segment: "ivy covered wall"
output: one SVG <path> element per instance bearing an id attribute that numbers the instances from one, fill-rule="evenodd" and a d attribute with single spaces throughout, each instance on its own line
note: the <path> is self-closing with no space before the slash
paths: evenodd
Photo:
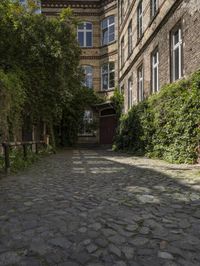
<path id="1" fill-rule="evenodd" d="M 135 106 L 126 114 L 122 115 L 119 126 L 114 145 L 114 149 L 121 150 L 163 159 L 175 163 L 195 163 L 198 158 L 198 151 L 200 143 L 200 70 L 191 76 L 190 78 L 164 86 L 159 93 L 153 95 L 144 101 Z"/>

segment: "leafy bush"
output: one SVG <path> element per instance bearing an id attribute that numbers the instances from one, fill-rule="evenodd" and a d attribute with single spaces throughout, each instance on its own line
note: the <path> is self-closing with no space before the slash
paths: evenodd
<path id="1" fill-rule="evenodd" d="M 14 147 L 10 148 L 10 163 L 11 171 L 12 173 L 16 173 L 21 170 L 25 169 L 31 165 L 35 162 L 39 160 L 42 156 L 44 156 L 48 154 L 52 154 L 53 150 L 51 146 L 50 145 L 46 147 L 40 147 L 38 154 L 32 151 L 30 145 L 27 149 L 27 155 L 26 159 L 24 158 L 23 151 L 22 147 Z M 2 154 L 0 157 L 0 172 L 3 172 L 4 170 L 5 164 L 4 157 Z"/>
<path id="2" fill-rule="evenodd" d="M 122 93 L 120 92 L 118 88 L 115 88 L 114 94 L 110 99 L 113 104 L 114 108 L 116 112 L 117 119 L 119 120 L 120 116 L 121 116 L 124 104 L 124 97 Z"/>
<path id="3" fill-rule="evenodd" d="M 166 85 L 162 88 L 160 92 L 149 97 L 149 98 L 135 106 L 126 114 L 121 117 L 120 123 L 114 145 L 114 149 L 129 151 L 167 160 L 167 161 L 175 163 L 195 163 L 198 157 L 197 150 L 199 144 L 200 138 L 200 70 L 186 80 L 181 80 L 181 81 Z"/>

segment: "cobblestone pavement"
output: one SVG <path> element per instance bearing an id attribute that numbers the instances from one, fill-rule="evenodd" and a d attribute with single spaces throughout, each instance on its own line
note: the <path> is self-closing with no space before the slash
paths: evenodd
<path id="1" fill-rule="evenodd" d="M 164 162 L 114 153 L 103 150 L 77 150 L 68 150 L 45 158 L 26 171 L 18 175 L 7 177 L 0 180 L 0 265 L 36 266 L 41 265 L 76 266 L 80 265 L 93 266 L 155 266 L 159 265 L 170 266 L 184 265 L 189 266 L 200 266 L 200 167 L 171 165 Z"/>

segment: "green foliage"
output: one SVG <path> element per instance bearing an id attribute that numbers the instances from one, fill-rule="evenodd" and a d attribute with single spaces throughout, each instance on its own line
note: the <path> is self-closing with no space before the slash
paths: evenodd
<path id="1" fill-rule="evenodd" d="M 84 111 L 89 108 L 90 108 L 96 104 L 101 103 L 103 100 L 94 93 L 94 91 L 85 87 L 82 87 L 73 97 L 63 111 L 62 124 L 63 132 L 62 137 L 62 141 L 61 141 L 63 146 L 69 145 L 72 146 L 76 141 L 78 137 L 79 130 L 81 126 L 83 121 Z M 95 124 L 91 125 L 95 128 Z"/>
<path id="2" fill-rule="evenodd" d="M 118 120 L 121 116 L 124 104 L 124 98 L 123 94 L 121 94 L 118 88 L 115 88 L 114 94 L 111 98 L 111 100 L 113 104 L 114 108 L 116 111 L 117 118 Z"/>
<path id="3" fill-rule="evenodd" d="M 21 120 L 28 121 L 33 124 L 43 122 L 50 128 L 52 143 L 54 138 L 53 133 L 53 127 L 61 122 L 63 117 L 63 112 L 70 106 L 72 114 L 77 112 L 76 106 L 71 104 L 76 97 L 82 97 L 81 85 L 82 75 L 79 69 L 79 61 L 81 51 L 76 39 L 76 28 L 77 22 L 71 10 L 69 9 L 64 10 L 59 17 L 50 19 L 43 15 L 35 14 L 33 12 L 35 8 L 30 1 L 28 12 L 17 1 L 5 0 L 0 1 L 0 33 L 1 37 L 0 46 L 0 93 L 5 95 L 0 98 L 4 103 L 5 107 L 0 114 L 0 120 L 5 126 L 0 125 L 0 130 L 6 129 L 6 133 L 3 133 L 3 139 L 12 139 L 14 123 L 14 120 L 20 126 Z"/>
<path id="4" fill-rule="evenodd" d="M 197 148 L 199 144 L 200 136 L 200 70 L 192 75 L 189 79 L 180 81 L 175 83 L 164 86 L 159 93 L 153 95 L 143 102 L 134 107 L 126 114 L 121 117 L 120 124 L 116 138 L 115 147 L 117 149 L 130 151 L 136 153 L 141 153 L 153 157 L 161 158 L 174 163 L 195 163 L 197 159 Z"/>
<path id="5" fill-rule="evenodd" d="M 38 155 L 37 155 L 29 150 L 28 149 L 27 157 L 26 161 L 23 157 L 23 153 L 22 151 L 17 149 L 13 149 L 11 152 L 10 157 L 11 171 L 15 173 L 26 168 L 35 162 L 39 159 Z"/>
<path id="6" fill-rule="evenodd" d="M 16 147 L 14 147 L 10 148 L 10 162 L 11 172 L 16 173 L 21 170 L 23 170 L 30 166 L 35 162 L 39 160 L 44 156 L 49 155 L 47 154 L 52 154 L 53 151 L 51 146 L 45 147 L 40 147 L 39 152 L 38 154 L 37 154 L 31 150 L 31 149 L 30 145 L 27 150 L 27 157 L 28 158 L 24 159 L 22 147 L 20 146 Z M 0 156 L 0 172 L 4 172 L 4 166 L 5 168 L 4 161 L 4 156 Z"/>
<path id="7" fill-rule="evenodd" d="M 25 97 L 25 93 L 23 89 L 21 81 L 19 77 L 20 76 L 20 72 L 16 70 L 13 72 L 6 73 L 2 70 L 0 70 L 0 107 L 1 105 L 0 112 L 0 139 L 9 140 L 9 129 L 15 131 L 17 131 L 18 128 L 21 123 L 21 115 L 24 103 L 26 98 Z"/>

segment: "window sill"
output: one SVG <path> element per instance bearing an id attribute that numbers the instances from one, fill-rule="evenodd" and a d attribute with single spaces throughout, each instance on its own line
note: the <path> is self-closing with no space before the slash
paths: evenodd
<path id="1" fill-rule="evenodd" d="M 105 48 L 118 42 L 115 40 L 107 44 L 101 45 L 101 48 Z"/>
<path id="2" fill-rule="evenodd" d="M 144 35 L 144 33 L 139 37 L 138 36 L 137 41 L 136 46 L 140 43 Z"/>
<path id="3" fill-rule="evenodd" d="M 91 49 L 96 48 L 94 46 L 88 47 L 82 47 L 80 46 L 81 49 Z"/>
<path id="4" fill-rule="evenodd" d="M 180 81 L 185 79 L 185 76 L 184 75 L 179 78 L 175 80 L 173 80 L 172 77 L 170 83 L 176 83 Z"/>
<path id="5" fill-rule="evenodd" d="M 107 89 L 108 90 L 103 89 L 97 92 L 101 93 L 112 92 L 115 90 L 114 86 L 113 88 Z"/>
<path id="6" fill-rule="evenodd" d="M 127 59 L 128 61 L 133 53 L 133 48 L 132 50 L 128 55 Z"/>

